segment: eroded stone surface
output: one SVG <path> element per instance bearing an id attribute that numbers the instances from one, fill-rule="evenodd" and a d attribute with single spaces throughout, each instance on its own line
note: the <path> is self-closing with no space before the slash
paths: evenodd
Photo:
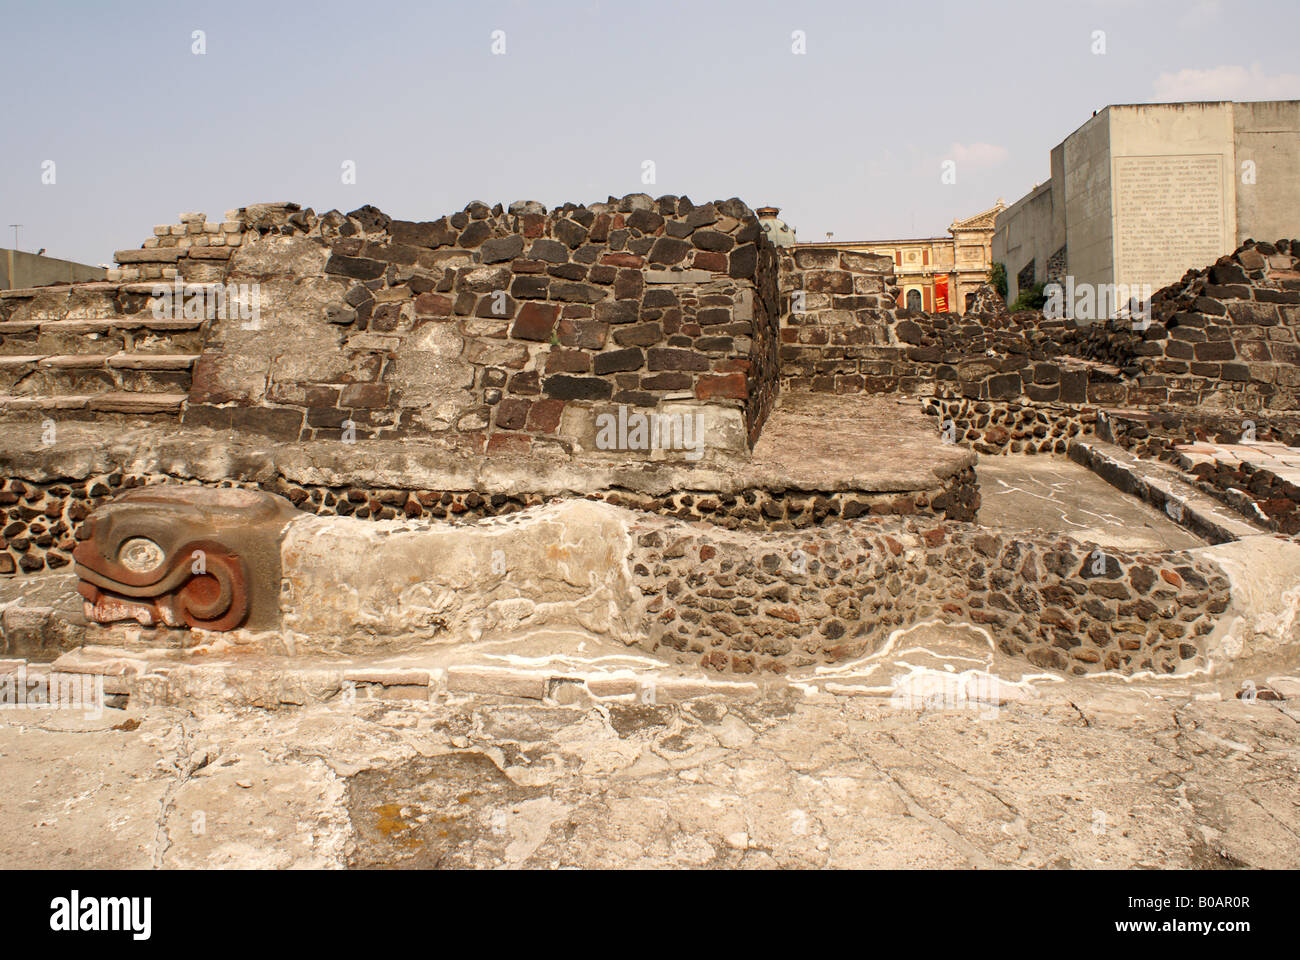
<path id="1" fill-rule="evenodd" d="M 427 703 L 362 700 L 281 711 L 165 708 L 108 712 L 94 721 L 28 711 L 0 714 L 0 802 L 10 813 L 0 821 L 0 856 L 12 867 L 87 866 L 140 867 L 863 867 L 1290 868 L 1300 861 L 1300 807 L 1294 791 L 1296 714 L 1289 702 L 1242 702 L 1224 690 L 1077 680 L 1041 687 L 1038 696 L 995 709 L 902 710 L 879 698 L 738 701 L 713 696 L 680 704 L 561 704 L 472 696 Z"/>
<path id="2" fill-rule="evenodd" d="M 283 556 L 284 591 L 282 600 L 284 623 L 298 650 L 368 647 L 387 642 L 408 646 L 430 641 L 459 643 L 490 639 L 549 625 L 567 626 L 628 644 L 641 633 L 640 612 L 631 583 L 629 559 L 631 544 L 623 511 L 587 501 L 565 501 L 513 518 L 455 527 L 439 524 L 371 523 L 343 518 L 304 518 L 289 526 Z"/>

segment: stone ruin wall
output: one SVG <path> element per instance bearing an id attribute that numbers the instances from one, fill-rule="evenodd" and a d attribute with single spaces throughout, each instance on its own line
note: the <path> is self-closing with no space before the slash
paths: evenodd
<path id="1" fill-rule="evenodd" d="M 893 305 L 893 267 L 888 259 L 825 249 L 782 251 L 782 388 L 840 393 L 895 392 L 935 399 L 931 411 L 955 419 L 964 436 L 984 452 L 1001 452 L 1017 441 L 1024 451 L 1059 450 L 1057 440 L 1092 429 L 1082 407 L 1160 408 L 1165 405 L 1243 411 L 1300 410 L 1300 271 L 1296 270 L 1300 240 L 1248 244 L 1235 253 L 1155 294 L 1149 327 L 1137 331 L 1130 320 L 1088 324 L 1026 312 L 1010 314 L 986 298 L 965 315 L 911 313 Z M 1042 407 L 1063 424 L 1055 434 L 1026 436 L 1018 425 L 1037 418 L 1020 416 L 1025 406 Z M 856 294 L 859 290 L 883 291 L 874 304 Z M 795 314 L 793 296 L 802 290 L 805 312 Z"/>
<path id="2" fill-rule="evenodd" d="M 1283 444 L 1289 447 L 1300 447 L 1300 412 L 1226 412 L 1192 408 L 1187 410 L 1146 412 L 1131 411 L 1108 418 L 1106 436 L 1116 444 L 1144 458 L 1164 461 L 1180 469 L 1193 485 L 1259 525 L 1289 536 L 1300 535 L 1300 487 L 1293 476 L 1284 477 L 1261 465 L 1220 459 L 1191 461 L 1177 447 L 1206 442 L 1229 445 L 1239 444 L 1249 433 L 1254 442 Z"/>
<path id="3" fill-rule="evenodd" d="M 965 468 L 925 489 L 906 492 L 774 489 L 738 484 L 719 489 L 636 490 L 609 485 L 593 490 L 519 490 L 516 484 L 479 484 L 484 488 L 434 488 L 420 483 L 374 485 L 357 471 L 322 482 L 294 479 L 296 472 L 236 452 L 221 477 L 166 450 L 143 459 L 105 455 L 93 463 L 7 459 L 0 484 L 0 576 L 23 575 L 69 567 L 81 522 L 92 510 L 139 486 L 180 483 L 259 490 L 283 497 L 304 513 L 378 520 L 431 519 L 452 523 L 513 514 L 557 498 L 578 497 L 683 520 L 702 520 L 725 529 L 796 530 L 864 517 L 921 516 L 960 521 L 974 521 L 978 507 L 978 489 L 973 468 Z"/>
<path id="4" fill-rule="evenodd" d="M 1002 654 L 1027 660 L 1033 665 L 1082 675 L 1101 671 L 1173 673 L 1181 664 L 1205 665 L 1205 639 L 1229 604 L 1229 581 L 1216 566 L 1182 551 L 1124 551 L 1042 534 L 1007 534 L 967 525 L 877 518 L 783 535 L 722 531 L 646 516 L 634 525 L 633 577 L 648 602 L 648 650 L 677 661 L 733 673 L 775 673 L 856 659 L 879 651 L 893 630 L 927 620 L 974 623 L 988 629 Z"/>
<path id="5" fill-rule="evenodd" d="M 218 225 L 191 213 L 179 225 L 160 226 L 140 250 L 121 251 L 108 283 L 5 293 L 0 299 L 0 413 L 41 417 L 181 416 L 185 424 L 245 431 L 289 441 L 341 438 L 347 423 L 356 439 L 431 436 L 453 440 L 469 452 L 561 452 L 594 455 L 595 416 L 627 407 L 702 415 L 713 444 L 743 454 L 758 436 L 777 390 L 776 255 L 751 210 L 738 199 L 696 206 L 687 198 L 633 196 L 587 207 L 569 204 L 548 213 L 539 203 L 469 207 L 430 223 L 394 220 L 372 208 L 320 215 L 288 203 L 240 208 Z M 257 284 L 259 317 L 158 318 L 150 296 L 155 284 L 179 278 L 194 291 Z"/>
<path id="6" fill-rule="evenodd" d="M 294 441 L 338 438 L 348 418 L 361 438 L 450 437 L 468 452 L 590 452 L 594 413 L 619 405 L 661 409 L 676 403 L 730 410 L 736 451 L 748 451 L 781 389 L 912 394 L 981 452 L 1065 450 L 1071 438 L 1095 432 L 1098 406 L 1183 404 L 1273 412 L 1294 409 L 1295 331 L 1300 291 L 1290 244 L 1251 245 L 1160 294 L 1149 331 L 1113 324 L 1088 327 L 980 306 L 965 317 L 916 315 L 897 308 L 892 263 L 849 251 L 775 251 L 739 200 L 696 207 L 687 200 L 635 196 L 588 207 L 482 206 L 428 224 L 392 220 L 372 208 L 320 216 L 286 204 L 245 208 L 215 229 L 194 215 L 120 257 L 122 271 L 107 282 L 0 295 L 0 405 L 8 417 L 71 416 L 127 425 L 161 419 Z M 1169 671 L 1203 656 L 1202 639 L 1227 604 L 1227 583 L 1217 570 L 1182 554 L 1106 553 L 1104 574 L 1095 574 L 1093 546 L 1040 537 L 1011 537 L 942 522 L 973 519 L 974 482 L 963 475 L 900 506 L 895 495 L 746 489 L 649 494 L 608 488 L 587 496 L 641 511 L 634 572 L 653 613 L 647 649 L 718 670 L 774 673 L 870 653 L 894 627 L 932 617 L 994 626 L 1002 651 L 1048 669 Z M 121 465 L 72 479 L 14 467 L 0 492 L 4 520 L 0 574 L 67 567 L 80 520 L 95 506 L 134 486 L 173 481 L 262 488 L 322 515 L 474 521 L 537 506 L 545 495 L 303 482 L 272 470 L 202 480 L 185 470 Z M 177 277 L 189 284 L 260 284 L 263 329 L 246 329 L 241 319 L 154 318 L 152 284 Z M 1151 430 L 1120 420 L 1116 439 L 1124 445 L 1169 445 L 1195 427 Z M 801 573 L 783 570 L 792 552 L 812 560 Z M 932 515 L 908 521 L 879 518 L 896 513 Z M 804 292 L 802 314 L 791 311 L 794 292 Z"/>

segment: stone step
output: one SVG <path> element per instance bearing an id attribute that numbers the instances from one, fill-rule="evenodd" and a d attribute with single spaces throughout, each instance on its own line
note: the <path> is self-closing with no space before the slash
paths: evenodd
<path id="1" fill-rule="evenodd" d="M 63 355 L 0 355 L 0 370 L 10 371 L 15 368 L 28 366 L 64 369 L 97 369 L 108 368 L 138 370 L 158 370 L 171 371 L 191 369 L 198 358 L 199 354 L 160 354 L 119 352 L 110 354 L 94 353 Z"/>
<path id="2" fill-rule="evenodd" d="M 111 296 L 116 296 L 123 293 L 150 296 L 161 286 L 175 291 L 175 279 L 167 281 L 97 281 L 74 284 L 59 284 L 37 287 L 14 288 L 0 291 L 0 301 L 13 300 L 31 300 L 41 298 L 65 297 L 76 294 L 84 298 Z M 218 282 L 183 281 L 182 292 L 186 296 L 224 286 Z"/>
<path id="3" fill-rule="evenodd" d="M 1136 496 L 1160 510 L 1177 523 L 1213 543 L 1224 543 L 1272 532 L 1267 527 L 1250 523 L 1242 516 L 1188 482 L 1176 468 L 1162 462 L 1141 458 L 1117 445 L 1090 438 L 1071 442 L 1068 453 L 1070 459 L 1087 467 L 1118 489 Z"/>
<path id="4" fill-rule="evenodd" d="M 179 413 L 188 397 L 183 393 L 163 394 L 116 392 L 106 392 L 97 394 L 54 396 L 24 396 L 0 395 L 0 413 L 17 412 L 66 411 L 111 412 L 145 414 L 156 413 Z"/>
<path id="5" fill-rule="evenodd" d="M 100 334 L 117 330 L 151 329 L 160 331 L 197 330 L 207 321 L 203 319 L 171 318 L 156 318 L 147 312 L 133 315 L 126 315 L 110 318 L 99 318 L 0 322 L 0 336 L 30 333 L 68 333 L 81 334 L 96 333 Z"/>
<path id="6" fill-rule="evenodd" d="M 121 353 L 178 355 L 200 353 L 206 340 L 205 321 L 192 319 L 154 319 L 146 314 L 110 319 L 97 319 L 0 323 L 0 355 L 53 356 L 89 354 L 111 355 Z"/>

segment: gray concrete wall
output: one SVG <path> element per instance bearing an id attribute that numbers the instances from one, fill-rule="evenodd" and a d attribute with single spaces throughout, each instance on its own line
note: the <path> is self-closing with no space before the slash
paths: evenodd
<path id="1" fill-rule="evenodd" d="M 1006 269 L 1008 286 L 1007 303 L 1013 302 L 1019 294 L 1018 274 L 1030 260 L 1034 261 L 1036 278 L 1042 281 L 1050 255 L 1061 245 L 1064 239 L 1054 236 L 1055 206 L 1051 181 L 1038 186 L 1029 194 L 998 215 L 992 243 L 992 257 L 994 261 L 1003 263 Z"/>
<path id="2" fill-rule="evenodd" d="M 1236 182 L 1236 244 L 1247 239 L 1267 241 L 1296 237 L 1300 232 L 1300 100 L 1233 103 L 1233 120 L 1236 160 L 1234 174 Z M 1245 181 L 1243 166 L 1248 161 L 1254 164 L 1254 184 Z"/>
<path id="3" fill-rule="evenodd" d="M 103 268 L 39 255 L 29 252 L 0 248 L 0 289 L 11 289 L 60 283 L 81 282 L 105 279 L 107 271 Z"/>
<path id="4" fill-rule="evenodd" d="M 1150 284 L 1153 292 L 1178 279 L 1187 269 L 1201 268 L 1237 247 L 1233 158 L 1233 105 L 1229 102 L 1119 105 L 1108 108 L 1110 132 L 1111 200 L 1114 221 L 1113 282 L 1128 285 Z"/>
<path id="5" fill-rule="evenodd" d="M 1110 158 L 1110 107 L 1095 115 L 1063 142 L 1063 186 L 1068 256 L 1068 273 L 1075 277 L 1076 283 L 1111 283 L 1113 278 L 1113 221 Z"/>
<path id="6" fill-rule="evenodd" d="M 1300 100 L 1244 103 L 1217 102 L 1111 105 L 1092 117 L 1051 152 L 1050 198 L 1040 185 L 1000 215 L 992 255 L 1007 266 L 1009 300 L 1019 295 L 1016 273 L 1033 257 L 1038 280 L 1044 279 L 1046 260 L 1064 245 L 1067 249 L 1067 269 L 1077 283 L 1151 284 L 1153 291 L 1235 249 L 1244 239 L 1273 240 L 1300 235 Z M 1247 160 L 1253 164 L 1254 184 L 1245 177 Z"/>

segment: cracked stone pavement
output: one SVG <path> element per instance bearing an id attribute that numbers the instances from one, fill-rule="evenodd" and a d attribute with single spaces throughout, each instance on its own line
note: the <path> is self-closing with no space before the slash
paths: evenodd
<path id="1" fill-rule="evenodd" d="M 903 710 L 878 697 L 826 697 L 741 702 L 715 696 L 669 705 L 596 702 L 557 703 L 482 697 L 426 702 L 371 700 L 270 711 L 209 706 L 105 710 L 101 716 L 33 710 L 0 712 L 0 862 L 11 868 L 662 867 L 1295 868 L 1300 862 L 1300 714 L 1295 700 L 1246 702 L 1164 682 L 1072 681 L 1035 688 L 1038 695 L 994 709 Z"/>

